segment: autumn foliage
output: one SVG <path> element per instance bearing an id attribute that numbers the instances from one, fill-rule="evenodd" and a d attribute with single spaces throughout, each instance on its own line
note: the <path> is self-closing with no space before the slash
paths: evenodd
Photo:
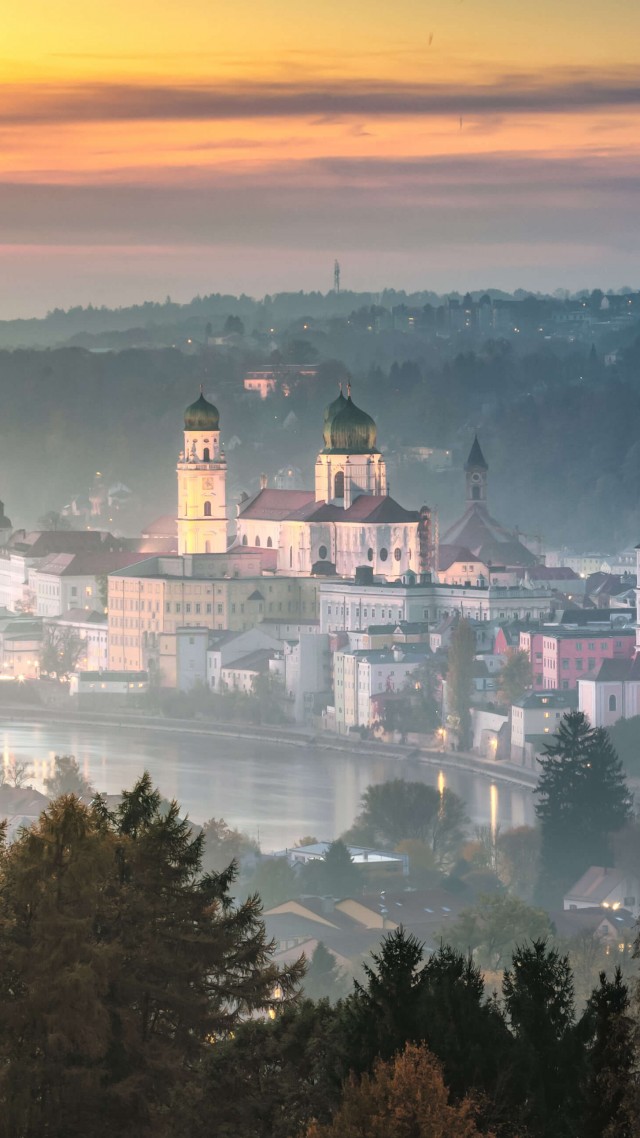
<path id="1" fill-rule="evenodd" d="M 476 1125 L 473 1100 L 466 1098 L 456 1105 L 449 1103 L 449 1092 L 444 1082 L 440 1064 L 426 1047 L 408 1044 L 403 1052 L 390 1061 L 378 1061 L 371 1076 L 364 1074 L 359 1080 L 353 1076 L 346 1083 L 342 1103 L 328 1125 L 311 1124 L 305 1138 L 481 1138 Z M 492 1138 L 485 1133 L 484 1138 Z"/>

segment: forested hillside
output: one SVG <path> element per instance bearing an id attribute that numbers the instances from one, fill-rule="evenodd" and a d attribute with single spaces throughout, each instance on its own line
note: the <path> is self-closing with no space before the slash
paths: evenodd
<path id="1" fill-rule="evenodd" d="M 376 334 L 356 312 L 354 318 L 305 327 L 297 320 L 269 339 L 252 334 L 229 337 L 222 345 L 91 351 L 84 346 L 0 351 L 0 494 L 15 525 L 31 525 L 48 509 L 61 509 L 74 494 L 85 494 L 96 471 L 131 488 L 137 504 L 134 520 L 140 523 L 174 508 L 174 465 L 181 443 L 181 413 L 202 382 L 219 407 L 229 462 L 230 499 L 256 488 L 262 471 L 272 478 L 284 465 L 298 469 L 305 485 L 312 485 L 314 456 L 321 445 L 322 410 L 341 378 L 352 377 L 354 400 L 376 418 L 379 444 L 390 458 L 403 446 L 429 446 L 453 450 L 453 470 L 437 473 L 418 463 L 390 464 L 392 493 L 409 506 L 438 505 L 444 525 L 463 507 L 462 467 L 475 427 L 490 465 L 490 506 L 502 520 L 553 545 L 620 547 L 637 541 L 640 534 L 640 337 L 627 331 L 613 363 L 604 348 L 582 342 L 484 337 L 463 350 L 455 339 L 403 334 L 396 329 Z M 301 378 L 286 396 L 281 391 L 264 401 L 242 389 L 243 372 L 275 360 L 318 363 L 318 376 Z"/>

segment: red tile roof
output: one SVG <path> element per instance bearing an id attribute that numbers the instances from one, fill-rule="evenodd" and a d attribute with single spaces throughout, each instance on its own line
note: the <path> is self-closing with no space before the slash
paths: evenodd
<path id="1" fill-rule="evenodd" d="M 65 553 L 55 554 L 46 558 L 39 567 L 38 572 L 52 574 L 56 576 L 101 576 L 109 573 L 147 560 L 147 556 L 140 553 L 124 552 L 114 552 L 106 551 L 73 554 Z"/>
<path id="2" fill-rule="evenodd" d="M 240 504 L 239 515 L 241 519 L 253 519 L 279 521 L 284 520 L 293 512 L 305 506 L 315 502 L 315 493 L 310 490 L 281 490 L 268 488 L 259 491 L 255 496 Z"/>

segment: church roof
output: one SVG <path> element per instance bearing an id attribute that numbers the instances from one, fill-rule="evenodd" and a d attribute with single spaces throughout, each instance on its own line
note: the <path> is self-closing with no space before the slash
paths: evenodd
<path id="1" fill-rule="evenodd" d="M 184 415 L 184 422 L 185 430 L 200 431 L 219 431 L 219 413 L 216 407 L 205 398 L 201 388 L 200 394 L 197 400 L 186 408 Z"/>
<path id="2" fill-rule="evenodd" d="M 465 470 L 480 469 L 488 471 L 488 465 L 484 457 L 476 433 L 469 456 L 465 465 Z"/>
<path id="3" fill-rule="evenodd" d="M 399 524 L 407 522 L 418 522 L 419 512 L 407 510 L 388 495 L 368 495 L 362 494 L 357 497 L 350 507 L 346 509 L 332 504 L 319 503 L 316 510 L 308 515 L 306 520 L 310 522 L 328 522 L 343 523 L 364 522 L 376 524 Z"/>
<path id="4" fill-rule="evenodd" d="M 267 489 L 261 491 L 252 499 L 240 506 L 239 518 L 244 519 L 283 521 L 326 522 L 342 523 L 367 522 L 377 524 L 397 524 L 419 521 L 419 512 L 407 510 L 388 495 L 359 495 L 348 509 L 324 502 L 316 502 L 314 492 Z"/>
<path id="5" fill-rule="evenodd" d="M 506 565 L 528 566 L 536 564 L 537 559 L 533 553 L 519 541 L 515 533 L 507 529 L 491 516 L 483 503 L 473 501 L 462 516 L 443 535 L 441 544 L 464 546 L 486 564 L 495 563 Z"/>
<path id="6" fill-rule="evenodd" d="M 595 680 L 600 683 L 611 682 L 636 681 L 640 680 L 640 655 L 632 659 L 625 659 L 617 658 L 604 660 L 594 669 L 585 675 L 585 679 Z"/>
<path id="7" fill-rule="evenodd" d="M 307 506 L 315 504 L 315 493 L 311 490 L 281 490 L 269 488 L 258 491 L 254 496 L 240 505 L 239 516 L 243 519 L 254 519 L 274 521 L 286 520 L 293 512 Z"/>
<path id="8" fill-rule="evenodd" d="M 444 572 L 452 565 L 457 562 L 472 562 L 480 560 L 469 548 L 463 545 L 453 544 L 440 544 L 438 552 L 438 565 L 440 570 Z"/>

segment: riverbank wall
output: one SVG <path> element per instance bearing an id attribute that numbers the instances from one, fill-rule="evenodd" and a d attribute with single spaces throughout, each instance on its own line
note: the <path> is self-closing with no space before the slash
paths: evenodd
<path id="1" fill-rule="evenodd" d="M 502 760 L 490 759 L 467 753 L 433 750 L 370 740 L 364 742 L 327 733 L 291 728 L 194 720 L 167 719 L 146 715 L 70 711 L 63 709 L 21 704 L 0 705 L 0 724 L 22 722 L 66 725 L 86 728 L 95 727 L 116 732 L 130 730 L 198 737 L 228 737 L 258 742 L 265 740 L 285 746 L 309 747 L 345 752 L 351 755 L 405 760 L 409 766 L 415 763 L 428 765 L 444 770 L 457 770 L 482 776 L 492 782 L 500 782 L 530 790 L 537 784 L 537 776 L 534 772 Z"/>

